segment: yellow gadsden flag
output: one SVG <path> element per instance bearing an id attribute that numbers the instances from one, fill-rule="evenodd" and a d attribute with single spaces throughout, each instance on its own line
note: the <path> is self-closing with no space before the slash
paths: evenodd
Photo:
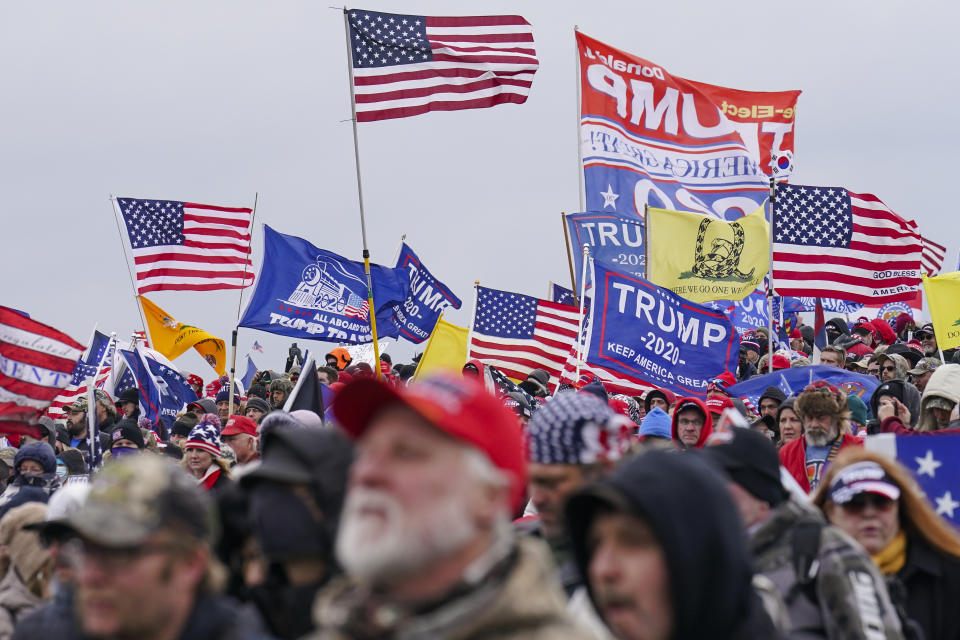
<path id="1" fill-rule="evenodd" d="M 931 277 L 923 276 L 923 282 L 929 310 L 934 328 L 938 347 L 942 350 L 952 349 L 960 346 L 960 271 Z"/>
<path id="2" fill-rule="evenodd" d="M 460 373 L 466 361 L 469 329 L 445 322 L 441 316 L 430 336 L 414 375 L 415 379 L 437 372 L 453 372 Z"/>
<path id="3" fill-rule="evenodd" d="M 700 214 L 653 208 L 648 208 L 646 214 L 647 280 L 694 302 L 701 303 L 717 300 L 737 300 L 745 298 L 761 284 L 769 269 L 769 229 L 762 206 L 751 214 L 732 222 L 726 222 Z"/>
<path id="4" fill-rule="evenodd" d="M 224 375 L 226 354 L 224 341 L 199 328 L 178 322 L 154 303 L 145 297 L 139 296 L 155 351 L 172 360 L 181 355 L 188 349 L 192 347 L 214 368 L 219 375 Z"/>

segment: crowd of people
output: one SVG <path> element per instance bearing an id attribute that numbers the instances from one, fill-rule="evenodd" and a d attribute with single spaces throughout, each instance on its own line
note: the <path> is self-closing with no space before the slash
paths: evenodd
<path id="1" fill-rule="evenodd" d="M 41 417 L 34 433 L 12 437 L 0 455 L 0 638 L 152 639 L 355 638 L 561 638 L 650 640 L 795 638 L 939 640 L 960 637 L 960 536 L 931 506 L 906 467 L 863 446 L 864 434 L 889 433 L 930 437 L 959 431 L 960 363 L 938 349 L 932 326 L 917 327 L 905 313 L 894 323 L 829 321 L 829 345 L 814 356 L 812 331 L 801 325 L 769 356 L 769 335 L 762 329 L 742 335 L 740 367 L 711 381 L 706 397 L 680 397 L 665 388 L 635 396 L 611 394 L 597 378 L 559 385 L 542 368 L 515 382 L 481 360 L 464 363 L 463 370 L 412 380 L 416 364 L 395 364 L 384 354 L 378 373 L 339 346 L 314 370 L 287 360 L 284 372 L 261 370 L 242 394 L 224 379 L 187 378 L 199 397 L 170 422 L 141 419 L 136 388 L 112 398 L 101 389 L 72 403 L 63 422 Z M 728 392 L 734 384 L 771 370 L 819 363 L 879 378 L 868 403 L 822 379 L 790 397 L 773 385 L 753 405 Z M 284 411 L 301 376 L 314 375 L 335 394 L 332 406 Z M 102 447 L 104 464 L 91 473 L 89 459 Z"/>

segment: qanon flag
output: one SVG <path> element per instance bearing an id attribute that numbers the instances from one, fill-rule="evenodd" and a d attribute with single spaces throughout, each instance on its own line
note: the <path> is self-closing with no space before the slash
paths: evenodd
<path id="1" fill-rule="evenodd" d="M 456 309 L 461 308 L 462 302 L 447 286 L 437 280 L 422 263 L 418 257 L 407 244 L 404 242 L 395 268 L 409 271 L 410 293 L 406 300 L 399 304 L 393 306 L 393 320 L 401 336 L 414 343 L 421 343 L 429 337 L 444 310 L 449 307 Z"/>
<path id="2" fill-rule="evenodd" d="M 666 72 L 661 66 L 617 49 L 577 32 L 581 86 L 580 131 L 587 210 L 614 211 L 630 216 L 642 216 L 645 204 L 672 210 L 694 211 L 723 219 L 734 219 L 755 211 L 767 197 L 770 188 L 758 154 L 749 147 L 735 126 L 697 85 Z"/>
<path id="3" fill-rule="evenodd" d="M 585 350 L 585 362 L 605 367 L 629 377 L 642 379 L 684 395 L 704 395 L 710 381 L 722 373 L 735 371 L 739 353 L 739 338 L 730 321 L 720 312 L 691 302 L 638 276 L 615 271 L 595 262 L 593 268 L 595 286 L 590 325 Z"/>
<path id="4" fill-rule="evenodd" d="M 583 285 L 579 282 L 582 272 L 583 246 L 590 245 L 590 257 L 595 260 L 624 272 L 643 277 L 645 273 L 645 236 L 644 223 L 642 219 L 613 212 L 592 211 L 579 213 L 567 214 L 566 221 L 572 246 L 571 250 L 575 263 L 575 273 L 578 289 Z"/>
<path id="5" fill-rule="evenodd" d="M 254 293 L 238 326 L 251 328 L 295 338 L 357 344 L 371 342 L 366 281 L 363 263 L 349 260 L 331 252 L 320 249 L 300 238 L 280 233 L 264 225 L 264 260 Z M 396 337 L 398 333 L 392 319 L 392 305 L 403 302 L 409 295 L 410 283 L 407 271 L 370 264 L 379 338 Z"/>

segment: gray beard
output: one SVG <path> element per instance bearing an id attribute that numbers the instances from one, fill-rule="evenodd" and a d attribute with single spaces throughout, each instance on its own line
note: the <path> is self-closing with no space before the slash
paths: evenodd
<path id="1" fill-rule="evenodd" d="M 829 445 L 837 437 L 837 433 L 832 430 L 825 431 L 816 430 L 813 432 L 810 430 L 806 430 L 805 435 L 807 445 L 821 447 Z"/>
<path id="2" fill-rule="evenodd" d="M 935 355 L 939 352 L 936 348 L 924 346 L 923 349 L 924 355 L 929 357 Z"/>

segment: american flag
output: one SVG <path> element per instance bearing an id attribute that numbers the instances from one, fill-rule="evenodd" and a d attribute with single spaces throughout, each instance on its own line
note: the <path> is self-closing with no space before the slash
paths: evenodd
<path id="1" fill-rule="evenodd" d="M 369 308 L 369 304 L 368 300 L 362 298 L 356 294 L 350 292 L 344 311 L 344 316 L 356 318 L 363 320 L 367 320 Z"/>
<path id="2" fill-rule="evenodd" d="M 843 188 L 818 187 L 779 183 L 777 187 L 773 224 L 773 283 L 777 294 L 788 296 L 818 296 L 865 303 L 888 302 L 913 299 L 920 284 L 921 241 L 909 222 L 898 216 L 873 195 L 852 193 Z"/>
<path id="3" fill-rule="evenodd" d="M 509 377 L 522 380 L 534 369 L 541 368 L 549 372 L 553 380 L 558 380 L 568 354 L 577 337 L 579 314 L 577 307 L 555 303 L 524 295 L 477 286 L 477 299 L 469 346 L 469 359 L 476 359 L 498 368 Z"/>
<path id="4" fill-rule="evenodd" d="M 74 367 L 85 350 L 84 346 L 64 333 L 30 318 L 9 307 L 0 306 L 0 416 L 37 415 L 70 383 Z"/>
<path id="5" fill-rule="evenodd" d="M 243 288 L 252 284 L 254 279 L 250 258 L 250 224 L 253 210 L 246 208 L 224 207 L 175 201 L 117 198 L 116 203 L 127 229 L 135 265 L 137 290 L 141 294 L 162 290 L 187 290 L 202 291 Z"/>
<path id="6" fill-rule="evenodd" d="M 923 272 L 930 276 L 935 276 L 939 273 L 945 258 L 946 251 L 945 247 L 921 235 L 915 221 L 911 220 L 907 222 L 919 237 L 922 243 L 922 254 L 921 259 Z"/>
<path id="7" fill-rule="evenodd" d="M 657 386 L 638 378 L 628 377 L 604 367 L 580 362 L 580 377 L 597 378 L 602 382 L 609 394 L 623 394 L 631 396 L 638 396 L 650 390 L 657 388 Z M 576 374 L 577 362 L 577 354 L 576 345 L 570 350 L 559 382 L 576 386 L 579 381 Z"/>
<path id="8" fill-rule="evenodd" d="M 491 107 L 503 103 L 522 103 L 526 101 L 538 64 L 530 24 L 520 16 L 435 17 L 393 14 L 355 9 L 346 12 L 349 27 L 357 122 L 407 117 L 428 112 Z"/>
<path id="9" fill-rule="evenodd" d="M 252 344 L 252 349 L 262 354 L 264 351 L 263 347 L 258 341 L 254 341 L 253 346 Z"/>
<path id="10" fill-rule="evenodd" d="M 98 331 L 94 331 L 93 337 L 85 355 L 75 365 L 70 383 L 51 403 L 45 413 L 53 419 L 61 419 L 66 417 L 66 408 L 87 392 L 87 380 L 96 376 L 95 388 L 102 388 L 109 378 L 114 354 L 115 344 L 111 337 Z M 97 377 L 97 369 L 102 360 L 104 367 Z"/>

